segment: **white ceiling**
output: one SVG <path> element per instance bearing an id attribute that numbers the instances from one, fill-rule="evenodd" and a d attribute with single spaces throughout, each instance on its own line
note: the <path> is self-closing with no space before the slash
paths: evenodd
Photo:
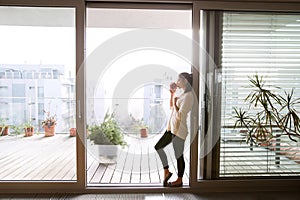
<path id="1" fill-rule="evenodd" d="M 157 28 L 180 29 L 190 29 L 192 23 L 191 10 L 170 10 L 130 9 L 104 9 L 88 8 L 87 13 L 87 26 L 90 27 L 115 28 Z M 75 8 L 54 8 L 32 7 L 8 7 L 2 6 L 0 9 L 0 25 L 27 26 L 39 26 L 62 27 L 75 27 Z"/>

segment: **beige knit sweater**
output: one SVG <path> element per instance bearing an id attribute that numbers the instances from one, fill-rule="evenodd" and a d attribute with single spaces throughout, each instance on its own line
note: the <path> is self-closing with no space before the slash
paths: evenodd
<path id="1" fill-rule="evenodd" d="M 171 107 L 171 114 L 168 123 L 167 130 L 174 134 L 175 135 L 185 140 L 188 134 L 187 121 L 187 116 L 190 111 L 191 111 L 193 104 L 193 95 L 191 91 L 187 92 L 180 95 L 176 103 L 176 104 L 179 109 L 178 112 L 174 106 Z"/>

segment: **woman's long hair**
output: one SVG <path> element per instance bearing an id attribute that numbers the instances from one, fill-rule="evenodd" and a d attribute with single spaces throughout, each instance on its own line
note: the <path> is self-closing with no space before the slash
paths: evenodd
<path id="1" fill-rule="evenodd" d="M 192 86 L 193 78 L 192 74 L 186 73 L 188 72 L 182 72 L 184 73 L 180 73 L 179 76 L 180 77 L 186 79 L 188 83 L 186 84 L 186 88 L 184 92 L 184 93 L 188 92 L 192 90 Z"/>

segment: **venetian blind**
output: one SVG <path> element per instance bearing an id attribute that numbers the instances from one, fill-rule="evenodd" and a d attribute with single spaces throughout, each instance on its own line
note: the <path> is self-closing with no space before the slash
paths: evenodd
<path id="1" fill-rule="evenodd" d="M 234 114 L 234 107 L 244 107 L 247 111 L 248 105 L 243 101 L 250 91 L 248 76 L 252 76 L 256 74 L 263 76 L 266 83 L 277 86 L 282 88 L 281 92 L 285 90 L 290 92 L 293 87 L 295 89 L 294 96 L 300 98 L 300 14 L 257 13 L 249 12 L 224 12 L 223 17 L 222 52 L 222 103 L 221 140 L 220 177 L 247 176 L 291 176 L 300 175 L 300 143 L 294 142 L 287 138 L 283 137 L 276 141 L 273 141 L 272 146 L 254 145 L 253 147 L 246 143 L 246 136 L 241 133 L 239 129 L 233 129 L 234 121 L 232 117 Z"/>

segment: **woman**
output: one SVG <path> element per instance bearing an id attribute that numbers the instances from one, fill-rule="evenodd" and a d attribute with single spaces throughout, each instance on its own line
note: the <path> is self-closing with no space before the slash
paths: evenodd
<path id="1" fill-rule="evenodd" d="M 192 84 L 192 74 L 184 72 L 179 75 L 177 82 L 170 85 L 170 89 L 171 97 L 170 101 L 171 113 L 168 123 L 167 129 L 163 136 L 160 139 L 155 146 L 155 148 L 158 153 L 163 165 L 164 169 L 164 186 L 173 187 L 182 187 L 182 179 L 184 172 L 185 167 L 185 163 L 183 155 L 185 139 L 186 139 L 188 133 L 187 124 L 187 115 L 192 108 L 193 103 Z M 172 182 L 168 182 L 172 174 L 169 170 L 168 162 L 166 154 L 163 149 L 172 142 L 177 162 L 178 177 L 176 181 Z M 176 91 L 177 87 L 183 89 L 184 93 L 177 97 L 174 95 Z"/>

